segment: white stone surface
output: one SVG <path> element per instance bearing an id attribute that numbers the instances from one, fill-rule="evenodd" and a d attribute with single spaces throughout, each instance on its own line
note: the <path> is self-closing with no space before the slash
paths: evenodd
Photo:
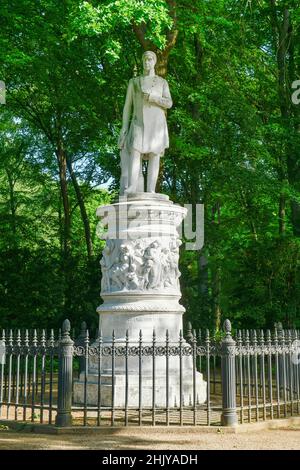
<path id="1" fill-rule="evenodd" d="M 162 375 L 156 375 L 155 380 L 155 407 L 166 407 L 167 400 L 166 373 Z M 178 368 L 170 374 L 169 385 L 169 407 L 180 406 L 179 372 Z M 139 407 L 139 378 L 138 374 L 130 374 L 128 377 L 128 407 Z M 115 376 L 114 395 L 114 405 L 117 407 L 125 407 L 126 398 L 125 391 L 125 375 L 120 374 Z M 183 402 L 184 406 L 193 405 L 193 380 L 189 368 L 183 372 L 183 388 L 182 392 Z M 101 379 L 101 406 L 111 406 L 113 389 L 112 386 L 112 376 L 109 374 L 104 374 Z M 153 403 L 152 389 L 153 385 L 153 379 L 151 375 L 143 374 L 142 381 L 142 390 L 141 399 L 143 407 L 151 407 Z M 90 373 L 88 377 L 87 398 L 88 405 L 96 405 L 98 402 L 98 376 Z M 196 397 L 195 404 L 200 404 L 205 402 L 206 398 L 206 382 L 202 379 L 202 374 L 197 372 L 196 377 Z M 84 386 L 84 375 L 74 384 L 74 400 L 78 403 L 82 402 Z"/>
<path id="2" fill-rule="evenodd" d="M 104 236 L 106 243 L 101 261 L 102 274 L 101 295 L 103 302 L 97 309 L 100 316 L 99 327 L 105 344 L 110 345 L 113 331 L 116 346 L 124 346 L 126 333 L 128 332 L 130 344 L 134 343 L 138 345 L 140 331 L 142 331 L 143 346 L 151 346 L 154 329 L 156 337 L 156 346 L 164 347 L 166 343 L 166 331 L 168 330 L 170 345 L 178 345 L 179 337 L 182 326 L 182 317 L 185 310 L 180 303 L 180 274 L 178 267 L 180 239 L 177 230 L 186 213 L 185 209 L 173 203 L 164 195 L 144 193 L 139 193 L 123 198 L 114 204 L 98 208 L 97 215 L 102 218 L 108 229 Z M 104 355 L 101 359 L 101 406 L 110 406 L 112 393 L 112 358 Z M 165 406 L 166 396 L 166 357 L 158 355 L 155 358 L 155 382 L 157 406 Z M 125 358 L 117 355 L 114 362 L 115 380 L 115 406 L 125 406 Z M 180 368 L 178 355 L 169 355 L 169 384 L 170 406 L 180 402 L 179 388 Z M 139 391 L 139 357 L 130 355 L 128 362 L 129 380 L 129 406 L 137 406 Z M 150 407 L 152 403 L 153 358 L 147 355 L 142 357 L 143 405 Z M 185 404 L 189 404 L 193 395 L 193 361 L 191 356 L 183 356 L 182 361 L 183 397 Z M 97 405 L 98 395 L 98 356 L 91 356 L 89 360 L 89 371 L 87 391 L 89 404 Z M 206 399 L 206 385 L 201 374 L 196 372 L 196 386 L 197 403 L 203 403 Z M 83 403 L 83 376 L 74 384 L 74 398 L 76 402 Z"/>
<path id="3" fill-rule="evenodd" d="M 142 170 L 142 159 L 149 160 L 147 176 L 147 191 L 154 193 L 159 171 L 159 161 L 165 150 L 169 145 L 169 138 L 166 117 L 166 110 L 172 107 L 172 100 L 167 81 L 163 78 L 155 74 L 156 54 L 151 51 L 146 51 L 143 55 L 143 75 L 133 78 L 129 81 L 123 113 L 123 122 L 118 144 L 119 144 L 121 161 L 121 194 L 126 193 L 133 193 L 139 190 L 143 191 L 144 184 Z"/>

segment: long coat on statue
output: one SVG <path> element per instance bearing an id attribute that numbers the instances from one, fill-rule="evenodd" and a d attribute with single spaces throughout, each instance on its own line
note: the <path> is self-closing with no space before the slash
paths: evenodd
<path id="1" fill-rule="evenodd" d="M 133 78 L 129 81 L 123 113 L 123 129 L 127 129 L 124 146 L 121 150 L 121 158 L 122 174 L 124 178 L 128 170 L 128 163 L 132 150 L 136 150 L 141 153 L 143 158 L 148 159 L 147 154 L 152 153 L 163 156 L 165 149 L 169 147 L 169 138 L 166 117 L 166 110 L 172 107 L 172 100 L 167 81 L 161 77 L 154 75 L 151 86 L 148 90 L 143 88 L 142 77 L 137 77 Z M 144 98 L 143 93 L 149 93 L 149 101 Z M 119 145 L 122 137 L 120 136 Z"/>

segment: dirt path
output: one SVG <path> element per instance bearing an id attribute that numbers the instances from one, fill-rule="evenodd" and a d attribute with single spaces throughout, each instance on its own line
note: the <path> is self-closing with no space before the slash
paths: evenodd
<path id="1" fill-rule="evenodd" d="M 115 449 L 122 450 L 140 449 L 147 450 L 201 450 L 232 449 L 294 449 L 300 450 L 300 427 L 278 430 L 268 430 L 235 434 L 210 433 L 180 432 L 160 432 L 158 428 L 156 433 L 151 433 L 146 429 L 139 429 L 139 433 L 128 430 L 106 434 L 76 435 L 72 434 L 66 435 L 44 435 L 4 430 L 0 432 L 0 450 L 40 450 L 69 449 L 88 450 L 92 449 L 105 450 L 111 450 Z"/>

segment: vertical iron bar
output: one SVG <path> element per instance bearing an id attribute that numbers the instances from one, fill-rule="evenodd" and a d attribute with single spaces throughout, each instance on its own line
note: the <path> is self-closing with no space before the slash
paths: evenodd
<path id="1" fill-rule="evenodd" d="M 239 387 L 240 393 L 240 419 L 242 425 L 244 421 L 244 399 L 243 395 L 244 391 L 243 378 L 243 348 L 242 350 L 243 345 L 241 329 L 238 332 L 238 338 L 237 342 L 238 348 L 239 369 L 240 389 Z"/>
<path id="2" fill-rule="evenodd" d="M 250 424 L 252 419 L 251 406 L 251 379 L 250 360 L 250 341 L 249 330 L 246 330 L 246 340 L 245 340 L 247 351 L 247 382 L 248 402 L 248 421 Z"/>
<path id="3" fill-rule="evenodd" d="M 269 393 L 268 395 L 270 403 L 270 418 L 272 419 L 274 418 L 273 405 L 273 384 L 272 363 L 272 343 L 271 334 L 270 330 L 267 330 L 266 338 L 268 353 L 268 383 Z"/>
<path id="4" fill-rule="evenodd" d="M 101 426 L 101 403 L 102 399 L 101 394 L 101 386 L 102 366 L 102 341 L 103 343 L 102 335 L 102 331 L 100 328 L 99 332 L 98 345 L 99 350 L 98 355 L 98 390 L 97 411 L 97 426 Z"/>
<path id="5" fill-rule="evenodd" d="M 84 426 L 87 426 L 87 405 L 88 403 L 87 398 L 88 400 L 87 393 L 88 374 L 89 354 L 89 330 L 87 329 L 86 331 L 84 343 L 85 362 L 84 363 L 84 421 Z"/>
<path id="6" fill-rule="evenodd" d="M 258 374 L 257 355 L 257 333 L 255 329 L 253 332 L 253 341 L 254 355 L 253 359 L 254 367 L 254 390 L 255 394 L 256 414 L 256 420 L 258 423 L 259 419 L 259 403 L 258 384 Z"/>
<path id="7" fill-rule="evenodd" d="M 198 333 L 198 342 L 199 346 L 201 346 L 202 338 L 201 328 L 200 330 L 199 328 Z M 200 353 L 199 355 L 199 372 L 201 372 L 202 366 L 202 357 Z"/>
<path id="8" fill-rule="evenodd" d="M 167 329 L 166 332 L 166 424 L 168 427 L 170 423 L 169 420 L 170 416 L 169 415 L 170 410 L 169 409 L 169 333 Z"/>
<path id="9" fill-rule="evenodd" d="M 53 374 L 54 360 L 53 362 L 54 354 L 54 346 L 55 340 L 54 335 L 54 331 L 55 330 L 51 329 L 50 334 L 49 346 L 50 352 L 49 351 L 50 357 L 50 364 L 49 385 L 49 415 L 48 424 L 52 424 L 53 401 Z"/>
<path id="10" fill-rule="evenodd" d="M 41 339 L 41 382 L 40 399 L 40 403 L 41 407 L 40 412 L 40 423 L 43 423 L 44 417 L 44 408 L 45 392 L 45 388 L 46 376 L 45 378 L 46 370 L 45 365 L 46 345 L 46 334 L 45 329 L 42 330 Z"/>
<path id="11" fill-rule="evenodd" d="M 282 356 L 283 376 L 283 390 L 284 410 L 284 417 L 288 416 L 287 415 L 287 389 L 286 370 L 286 363 L 285 344 L 285 332 L 286 331 L 282 330 L 281 339 L 280 344 L 281 342 L 282 350 Z"/>
<path id="12" fill-rule="evenodd" d="M 279 359 L 278 354 L 279 346 L 278 341 L 277 328 L 275 328 L 274 335 L 275 356 L 275 366 L 276 382 L 277 402 L 277 418 L 280 418 L 280 386 L 279 367 Z"/>
<path id="13" fill-rule="evenodd" d="M 210 421 L 211 417 L 210 408 L 211 405 L 210 400 L 210 338 L 209 331 L 207 328 L 206 333 L 206 337 L 205 341 L 206 347 L 206 365 L 207 385 L 207 425 L 210 426 Z"/>
<path id="14" fill-rule="evenodd" d="M 197 349 L 197 343 L 196 330 L 193 330 L 193 338 L 192 347 L 193 345 L 192 351 L 193 357 L 192 355 L 193 361 L 193 425 L 196 426 L 197 422 L 197 413 L 196 402 L 197 398 L 196 393 L 196 369 Z"/>
<path id="15" fill-rule="evenodd" d="M 33 334 L 31 330 L 29 330 L 28 333 L 28 399 L 30 395 L 31 397 L 31 390 L 32 372 L 32 367 L 31 354 L 32 338 Z"/>
<path id="16" fill-rule="evenodd" d="M 11 397 L 12 377 L 12 370 L 13 350 L 13 333 L 11 328 L 9 335 L 8 346 L 9 344 L 9 359 L 8 378 L 8 395 L 7 414 L 7 419 L 9 419 L 9 409 L 11 405 Z"/>
<path id="17" fill-rule="evenodd" d="M 24 389 L 23 391 L 24 383 L 24 371 L 22 358 L 23 354 L 23 352 L 21 349 L 20 354 L 20 388 L 19 397 L 23 399 Z M 20 329 L 20 337 L 21 343 L 22 345 L 22 340 L 24 336 L 23 331 L 23 329 Z M 23 405 L 23 400 L 20 401 L 22 401 L 21 408 Z"/>
<path id="18" fill-rule="evenodd" d="M 112 404 L 111 415 L 111 426 L 114 426 L 115 422 L 115 332 L 113 329 L 112 336 L 112 395 L 111 400 Z"/>
<path id="19" fill-rule="evenodd" d="M 215 395 L 216 391 L 216 355 L 213 355 L 213 392 Z"/>
<path id="20" fill-rule="evenodd" d="M 126 330 L 125 343 L 125 426 L 128 426 L 128 397 L 129 385 L 128 381 L 129 379 L 128 375 L 129 371 L 128 367 L 129 341 L 129 334 L 128 330 Z"/>
<path id="21" fill-rule="evenodd" d="M 139 334 L 139 401 L 138 405 L 139 419 L 139 424 L 141 427 L 142 423 L 142 332 L 140 329 Z"/>
<path id="22" fill-rule="evenodd" d="M 288 348 L 289 352 L 286 357 L 287 361 L 287 366 L 289 373 L 289 392 L 290 404 L 291 416 L 293 416 L 294 412 L 294 375 L 292 355 L 292 333 L 290 329 L 288 332 Z"/>
<path id="23" fill-rule="evenodd" d="M 262 390 L 261 388 L 262 393 L 263 409 L 263 420 L 266 420 L 266 394 L 265 373 L 265 351 L 264 353 L 265 347 L 264 334 L 263 330 L 261 330 L 260 335 L 261 359 L 261 384 Z"/>
<path id="24" fill-rule="evenodd" d="M 29 346 L 29 334 L 28 329 L 25 330 L 24 345 L 24 386 L 23 407 L 23 421 L 26 421 L 27 412 L 27 408 L 28 388 L 28 366 Z"/>
<path id="25" fill-rule="evenodd" d="M 37 350 L 37 333 L 36 328 L 33 333 L 33 338 L 32 342 L 33 350 L 33 361 L 32 382 L 32 390 L 31 411 L 31 421 L 34 422 L 35 416 L 35 403 L 36 383 L 36 370 Z"/>
<path id="26" fill-rule="evenodd" d="M 1 368 L 0 385 L 0 419 L 2 416 L 2 408 L 4 400 L 4 395 L 5 377 L 5 373 L 4 375 L 5 369 L 5 354 L 6 340 L 5 331 L 3 328 L 2 333 L 2 348 L 3 352 L 1 364 Z"/>
<path id="27" fill-rule="evenodd" d="M 299 349 L 297 352 L 297 358 L 294 368 L 295 366 L 295 375 L 294 373 L 296 387 L 297 405 L 297 413 L 299 416 L 300 412 L 300 399 L 299 380 L 300 380 L 299 373 L 299 365 L 300 367 L 299 360 L 300 356 L 299 353 Z M 297 345 L 299 345 L 298 333 L 296 329 L 295 331 L 295 340 Z"/>
<path id="28" fill-rule="evenodd" d="M 155 358 L 156 348 L 156 335 L 155 330 L 153 330 L 152 343 L 152 426 L 155 426 L 156 424 L 155 408 L 156 404 L 156 385 L 155 366 L 155 362 L 156 356 Z"/>
<path id="29" fill-rule="evenodd" d="M 17 349 L 16 354 L 16 383 L 15 404 L 15 420 L 19 419 L 18 418 L 18 413 L 19 397 L 20 377 L 20 363 L 21 343 L 21 333 L 19 328 L 17 331 L 16 345 Z"/>
<path id="30" fill-rule="evenodd" d="M 75 343 L 77 347 L 78 346 L 85 347 L 85 340 L 86 336 L 87 324 L 84 320 L 81 324 L 81 328 L 80 333 Z M 79 355 L 79 377 L 80 375 L 80 374 L 84 374 L 85 370 L 85 355 L 81 355 L 80 357 Z"/>
<path id="31" fill-rule="evenodd" d="M 12 377 L 11 396 L 11 402 L 14 403 L 15 393 L 15 389 L 16 371 L 15 362 L 16 356 L 15 352 L 16 346 L 16 336 L 17 334 L 15 328 L 13 331 L 13 347 L 12 366 Z"/>
<path id="32" fill-rule="evenodd" d="M 179 399 L 180 401 L 179 406 L 180 404 L 180 426 L 184 425 L 183 424 L 183 379 L 182 360 L 182 351 L 183 337 L 182 330 L 180 330 L 179 337 L 179 364 L 180 384 L 180 389 L 179 391 L 180 395 Z"/>
<path id="33" fill-rule="evenodd" d="M 8 333 L 9 332 L 4 330 L 6 339 L 6 367 L 4 367 L 4 399 L 7 403 L 8 385 L 8 377 L 7 362 L 7 358 L 8 354 L 7 347 Z"/>

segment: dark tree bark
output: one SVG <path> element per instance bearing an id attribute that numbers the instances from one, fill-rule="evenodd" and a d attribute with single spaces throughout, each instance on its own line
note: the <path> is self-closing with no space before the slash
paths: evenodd
<path id="1" fill-rule="evenodd" d="M 58 138 L 57 143 L 56 153 L 59 171 L 59 178 L 63 209 L 64 214 L 63 218 L 64 252 L 65 257 L 68 257 L 70 250 L 71 219 L 70 216 L 70 208 L 68 192 L 67 173 L 67 163 L 66 154 L 64 149 L 63 144 L 60 138 Z"/>
<path id="2" fill-rule="evenodd" d="M 13 241 L 15 245 L 16 239 L 16 226 L 17 228 L 16 221 L 16 205 L 14 189 L 15 184 L 12 176 L 9 170 L 9 169 L 6 168 L 6 172 L 9 188 L 9 203 L 11 215 L 10 224 L 13 236 Z"/>
<path id="3" fill-rule="evenodd" d="M 280 17 L 279 8 L 275 0 L 270 0 L 270 14 L 273 36 L 273 46 L 277 56 L 278 78 L 278 89 L 281 117 L 283 125 L 292 132 L 298 132 L 297 125 L 297 119 L 293 119 L 295 123 L 293 128 L 292 117 L 299 111 L 293 108 L 290 96 L 290 84 L 297 78 L 295 70 L 294 51 L 294 33 L 292 25 L 291 17 L 288 6 L 284 6 Z M 289 143 L 285 143 L 284 153 L 279 162 L 279 178 L 283 184 L 286 179 L 294 187 L 299 185 L 300 176 L 299 159 L 299 150 Z M 300 236 L 300 206 L 297 200 L 290 198 L 291 214 L 291 220 L 293 228 L 293 232 L 295 236 Z M 279 224 L 279 233 L 283 234 L 285 230 L 286 208 L 287 200 L 283 191 L 279 196 L 278 218 Z"/>
<path id="4" fill-rule="evenodd" d="M 93 246 L 90 227 L 88 216 L 87 214 L 83 196 L 74 171 L 73 168 L 72 161 L 67 157 L 67 165 L 68 169 L 72 182 L 76 195 L 77 200 L 80 210 L 82 220 L 84 228 L 86 245 L 88 258 L 90 259 L 94 256 Z"/>
<path id="5" fill-rule="evenodd" d="M 214 326 L 217 331 L 219 331 L 221 326 L 221 318 L 222 314 L 220 298 L 221 292 L 221 267 L 217 264 L 212 270 L 212 311 L 214 322 Z M 212 209 L 212 222 L 217 228 L 220 224 L 220 204 L 217 202 Z"/>

